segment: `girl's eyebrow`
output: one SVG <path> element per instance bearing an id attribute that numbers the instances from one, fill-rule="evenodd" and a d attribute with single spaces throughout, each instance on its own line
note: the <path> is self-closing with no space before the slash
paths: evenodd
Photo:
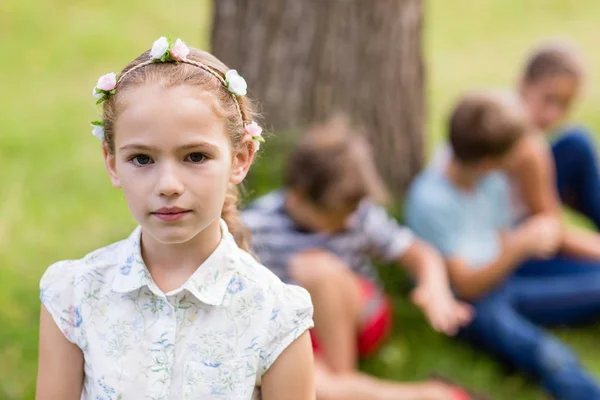
<path id="1" fill-rule="evenodd" d="M 214 151 L 218 151 L 218 146 L 207 141 L 199 141 L 197 142 L 192 142 L 179 147 L 177 150 L 187 150 L 197 148 L 202 148 Z M 149 146 L 145 144 L 139 143 L 131 143 L 123 146 L 118 149 L 121 151 L 150 151 L 157 150 L 157 147 Z"/>

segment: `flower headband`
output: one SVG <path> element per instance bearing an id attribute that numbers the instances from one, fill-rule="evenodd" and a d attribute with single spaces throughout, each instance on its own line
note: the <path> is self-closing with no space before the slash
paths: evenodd
<path id="1" fill-rule="evenodd" d="M 247 84 L 243 77 L 240 76 L 236 70 L 231 70 L 227 71 L 224 77 L 216 70 L 200 62 L 186 58 L 190 52 L 189 47 L 179 38 L 173 43 L 171 39 L 163 36 L 155 41 L 150 51 L 150 59 L 139 64 L 133 67 L 124 73 L 118 78 L 115 73 L 109 73 L 100 77 L 92 93 L 97 100 L 97 104 L 101 104 L 111 96 L 115 94 L 117 84 L 126 76 L 133 71 L 147 65 L 158 62 L 171 62 L 176 63 L 181 62 L 196 66 L 211 74 L 216 78 L 227 88 L 230 93 L 242 120 L 246 134 L 252 137 L 257 151 L 260 147 L 260 143 L 264 142 L 262 135 L 262 129 L 257 123 L 253 121 L 245 123 L 242 111 L 239 103 L 238 98 L 247 94 Z M 92 134 L 96 137 L 104 141 L 104 132 L 103 121 L 92 121 L 91 124 L 93 128 Z"/>

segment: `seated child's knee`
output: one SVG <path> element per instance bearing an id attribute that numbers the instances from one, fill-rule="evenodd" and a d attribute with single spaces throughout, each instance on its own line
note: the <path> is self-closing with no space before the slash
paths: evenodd
<path id="1" fill-rule="evenodd" d="M 303 287 L 310 287 L 319 284 L 337 281 L 336 277 L 344 277 L 353 272 L 334 254 L 324 250 L 314 249 L 316 250 L 307 250 L 296 254 L 290 259 L 288 267 L 290 276 Z"/>
<path id="2" fill-rule="evenodd" d="M 573 150 L 579 153 L 594 153 L 594 144 L 591 132 L 584 127 L 580 126 L 576 126 L 568 129 L 564 133 L 557 141 L 556 146 L 563 147 L 568 147 Z"/>

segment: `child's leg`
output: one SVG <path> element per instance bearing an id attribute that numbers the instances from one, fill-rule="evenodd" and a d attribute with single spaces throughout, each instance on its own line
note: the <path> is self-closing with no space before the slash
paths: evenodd
<path id="1" fill-rule="evenodd" d="M 331 369 L 337 373 L 354 371 L 357 364 L 357 342 L 361 312 L 361 295 L 359 281 L 352 271 L 335 256 L 327 252 L 314 250 L 296 255 L 290 262 L 290 276 L 301 286 L 307 289 L 311 295 L 314 307 L 315 332 L 319 339 L 319 345 L 323 353 L 322 356 Z"/>
<path id="2" fill-rule="evenodd" d="M 600 273 L 600 263 L 599 261 L 574 258 L 569 256 L 558 255 L 551 259 L 531 259 L 522 264 L 516 271 L 516 276 L 523 277 L 548 277 L 561 278 L 566 276 L 570 276 L 593 273 Z"/>
<path id="3" fill-rule="evenodd" d="M 475 340 L 514 366 L 539 378 L 546 389 L 556 398 L 574 400 L 600 398 L 600 388 L 589 374 L 582 367 L 572 352 L 558 340 L 535 325 L 517 312 L 512 303 L 509 284 L 475 303 L 476 312 L 474 320 L 464 331 L 467 337 Z"/>
<path id="4" fill-rule="evenodd" d="M 439 382 L 430 381 L 426 382 L 404 383 L 390 382 L 375 378 L 359 372 L 343 374 L 334 374 L 323 361 L 316 360 L 315 371 L 315 379 L 317 400 L 445 400 L 469 400 L 468 396 L 461 390 Z"/>
<path id="5" fill-rule="evenodd" d="M 564 325 L 587 322 L 600 316 L 600 262 L 564 257 L 559 257 L 549 260 L 537 260 L 528 262 L 527 266 L 540 271 L 538 275 L 520 275 L 513 278 L 510 284 L 512 298 L 520 313 L 536 323 L 548 325 Z"/>
<path id="6" fill-rule="evenodd" d="M 600 230 L 600 179 L 595 148 L 589 132 L 582 128 L 568 128 L 552 146 L 553 155 L 555 159 L 557 187 L 562 201 L 591 219 Z"/>

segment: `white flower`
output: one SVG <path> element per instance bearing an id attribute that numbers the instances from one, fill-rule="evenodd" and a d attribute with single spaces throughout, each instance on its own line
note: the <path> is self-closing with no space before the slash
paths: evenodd
<path id="1" fill-rule="evenodd" d="M 104 139 L 104 127 L 100 125 L 96 125 L 92 124 L 91 125 L 93 128 L 92 132 L 93 136 L 94 136 L 99 139 L 102 140 Z"/>
<path id="2" fill-rule="evenodd" d="M 163 36 L 161 37 L 155 41 L 150 52 L 150 55 L 152 59 L 157 60 L 155 59 L 160 59 L 167 51 L 169 47 L 169 45 L 168 41 L 166 37 Z"/>
<path id="3" fill-rule="evenodd" d="M 99 93 L 96 91 L 97 87 L 98 86 L 94 86 L 93 90 L 93 94 L 94 98 L 99 99 L 103 97 L 104 95 L 105 94 L 101 92 Z"/>
<path id="4" fill-rule="evenodd" d="M 236 70 L 229 70 L 225 75 L 227 86 L 229 91 L 239 96 L 245 96 L 247 92 L 247 84 L 243 77 L 238 74 Z"/>

